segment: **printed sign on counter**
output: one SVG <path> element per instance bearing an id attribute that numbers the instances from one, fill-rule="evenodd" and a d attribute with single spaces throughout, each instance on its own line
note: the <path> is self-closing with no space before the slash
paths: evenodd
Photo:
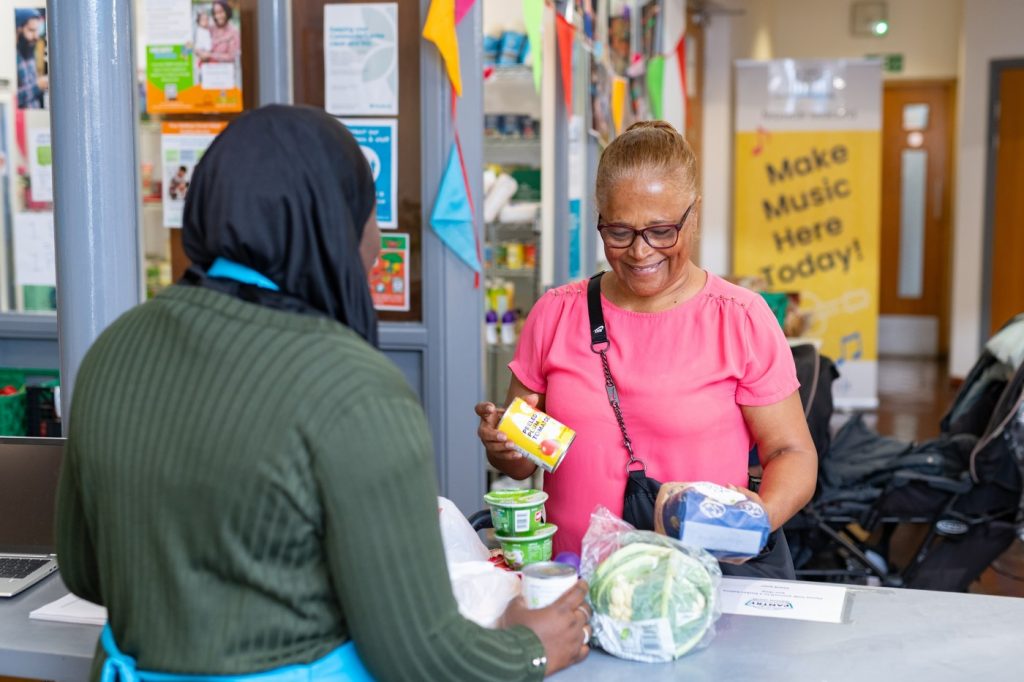
<path id="1" fill-rule="evenodd" d="M 239 112 L 243 110 L 241 67 L 241 24 L 239 7 L 237 1 L 215 2 L 208 0 L 146 0 L 144 11 L 146 38 L 146 108 L 149 113 L 171 114 Z"/>
<path id="2" fill-rule="evenodd" d="M 727 614 L 801 620 L 829 623 L 842 623 L 846 614 L 848 593 L 845 587 L 813 583 L 732 578 L 723 578 L 721 585 L 722 612 Z"/>
<path id="3" fill-rule="evenodd" d="M 406 311 L 410 310 L 409 283 L 409 234 L 393 233 L 381 236 L 381 251 L 369 276 L 369 282 L 374 305 L 377 310 Z"/>
<path id="4" fill-rule="evenodd" d="M 375 181 L 377 198 L 377 219 L 380 227 L 386 229 L 397 229 L 396 201 L 397 191 L 397 160 L 398 156 L 397 135 L 397 119 L 342 119 L 355 138 L 368 161 Z"/>
<path id="5" fill-rule="evenodd" d="M 226 122 L 165 122 L 162 127 L 161 150 L 163 179 L 163 208 L 164 226 L 174 228 L 182 227 L 185 196 L 189 186 L 194 168 L 212 141 L 226 126 Z"/>
<path id="6" fill-rule="evenodd" d="M 325 109 L 333 115 L 398 115 L 398 74 L 397 3 L 357 3 L 324 6 L 324 37 Z"/>

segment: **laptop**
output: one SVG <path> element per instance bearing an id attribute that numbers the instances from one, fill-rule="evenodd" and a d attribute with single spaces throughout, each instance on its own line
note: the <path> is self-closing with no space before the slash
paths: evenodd
<path id="1" fill-rule="evenodd" d="M 65 440 L 61 438 L 28 438 L 0 437 L 0 597 L 13 597 L 57 570 L 55 547 L 55 505 L 58 480 Z"/>

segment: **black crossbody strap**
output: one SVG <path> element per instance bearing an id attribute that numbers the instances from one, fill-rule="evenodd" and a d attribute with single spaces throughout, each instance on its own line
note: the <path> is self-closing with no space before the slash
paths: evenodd
<path id="1" fill-rule="evenodd" d="M 607 357 L 607 350 L 610 345 L 602 309 L 600 283 L 603 271 L 592 277 L 589 281 L 587 294 L 591 341 L 591 351 L 600 355 L 604 372 L 607 397 L 616 417 L 623 439 L 623 444 L 629 456 L 626 467 L 627 471 L 632 471 L 635 465 L 639 465 L 642 471 L 646 471 L 645 463 L 635 457 L 630 437 L 629 437 L 620 407 L 617 390 L 610 369 Z"/>

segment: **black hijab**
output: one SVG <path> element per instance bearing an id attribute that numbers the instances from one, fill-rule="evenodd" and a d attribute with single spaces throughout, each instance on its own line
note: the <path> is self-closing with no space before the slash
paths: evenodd
<path id="1" fill-rule="evenodd" d="M 375 207 L 375 188 L 369 165 L 352 135 L 341 123 L 318 108 L 271 105 L 249 112 L 231 123 L 211 144 L 194 171 L 185 202 L 182 234 L 185 252 L 194 264 L 186 276 L 187 282 L 221 291 L 254 303 L 285 310 L 326 315 L 349 327 L 377 347 L 377 321 L 359 248 L 365 225 Z M 205 275 L 218 256 L 260 272 L 281 288 L 279 292 Z"/>

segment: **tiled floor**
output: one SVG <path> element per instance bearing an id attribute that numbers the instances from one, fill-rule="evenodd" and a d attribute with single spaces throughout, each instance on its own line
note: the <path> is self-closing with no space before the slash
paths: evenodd
<path id="1" fill-rule="evenodd" d="M 954 394 L 943 362 L 900 358 L 884 358 L 879 361 L 879 393 L 880 403 L 876 418 L 876 428 L 879 433 L 910 441 L 919 441 L 934 437 L 939 433 L 939 422 L 951 403 Z M 971 588 L 971 592 L 1024 597 L 1024 544 L 1018 539 L 981 577 Z"/>

